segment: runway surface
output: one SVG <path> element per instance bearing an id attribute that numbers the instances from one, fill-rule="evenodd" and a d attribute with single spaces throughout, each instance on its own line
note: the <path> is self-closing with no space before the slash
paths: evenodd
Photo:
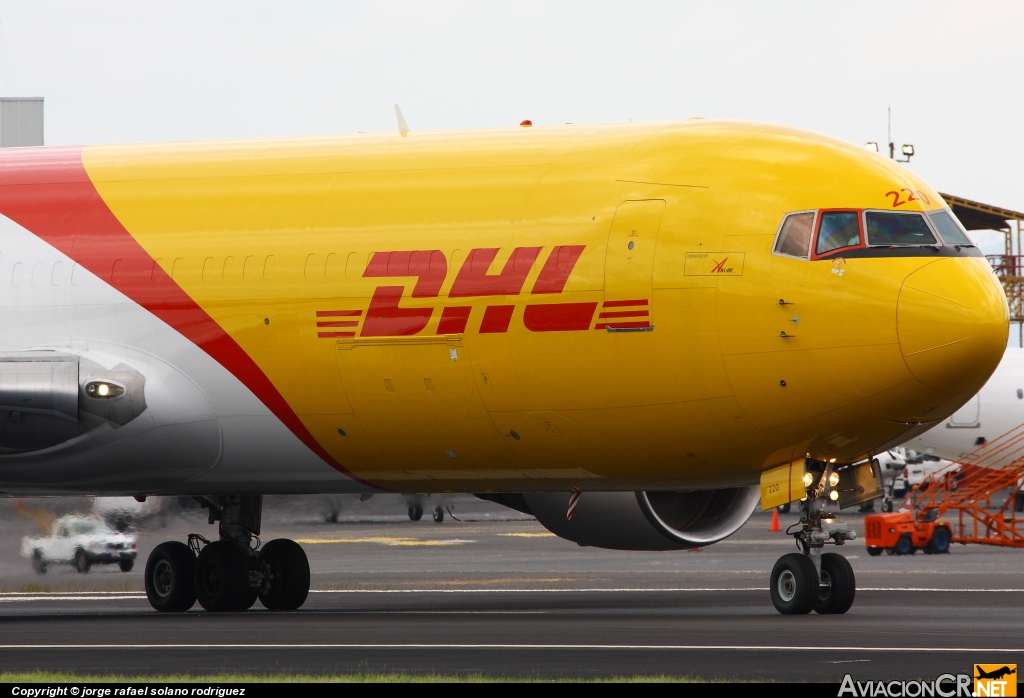
<path id="1" fill-rule="evenodd" d="M 314 590 L 301 612 L 272 614 L 259 607 L 242 614 L 210 614 L 200 610 L 164 616 L 151 611 L 141 590 L 141 573 L 100 567 L 83 576 L 63 567 L 37 577 L 17 554 L 18 536 L 5 535 L 0 546 L 0 665 L 8 670 L 47 669 L 103 673 L 309 672 L 396 671 L 487 674 L 496 676 L 583 677 L 659 674 L 713 678 L 839 681 L 848 672 L 856 679 L 933 678 L 942 673 L 970 673 L 973 663 L 1024 663 L 1024 583 L 1020 573 L 1024 552 L 957 545 L 950 555 L 870 558 L 859 541 L 844 548 L 857 574 L 859 587 L 854 608 L 845 616 L 782 617 L 775 612 L 768 597 L 767 576 L 775 559 L 794 548 L 786 535 L 767 532 L 769 515 L 757 513 L 735 537 L 696 552 L 628 553 L 582 548 L 549 535 L 536 523 L 515 513 L 471 502 L 463 506 L 462 521 L 410 523 L 401 516 L 354 516 L 336 525 L 268 511 L 263 539 L 286 536 L 300 540 L 310 557 Z M 191 531 L 209 534 L 211 530 L 199 516 L 173 519 L 166 528 L 146 531 L 140 541 L 142 559 L 155 544 Z"/>

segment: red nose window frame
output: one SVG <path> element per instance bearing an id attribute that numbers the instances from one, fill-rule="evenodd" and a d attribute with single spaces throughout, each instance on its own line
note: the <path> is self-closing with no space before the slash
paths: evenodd
<path id="1" fill-rule="evenodd" d="M 863 209 L 849 208 L 829 208 L 827 209 L 818 209 L 816 218 L 814 234 L 812 240 L 810 260 L 813 261 L 821 259 L 830 258 L 843 250 L 861 249 L 866 247 L 866 239 L 864 227 L 864 222 Z M 831 212 L 853 212 L 857 214 L 859 241 L 858 245 L 851 245 L 834 249 L 820 255 L 816 253 L 817 245 L 821 227 L 825 214 Z"/>

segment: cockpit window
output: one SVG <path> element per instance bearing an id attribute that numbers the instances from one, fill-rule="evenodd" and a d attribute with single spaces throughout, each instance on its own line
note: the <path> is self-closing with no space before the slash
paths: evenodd
<path id="1" fill-rule="evenodd" d="M 950 245 L 969 245 L 973 246 L 973 242 L 969 239 L 958 222 L 950 211 L 941 211 L 928 214 L 934 226 L 938 231 L 944 242 Z"/>
<path id="2" fill-rule="evenodd" d="M 837 249 L 859 245 L 860 239 L 859 214 L 855 211 L 833 211 L 822 213 L 815 253 L 821 255 Z"/>
<path id="3" fill-rule="evenodd" d="M 915 213 L 870 212 L 865 213 L 868 241 L 869 245 L 891 246 L 914 245 L 933 245 L 937 244 L 936 240 L 928 227 L 923 215 Z"/>
<path id="4" fill-rule="evenodd" d="M 814 212 L 790 214 L 784 221 L 775 246 L 775 253 L 796 257 L 807 258 L 809 249 L 814 219 Z"/>

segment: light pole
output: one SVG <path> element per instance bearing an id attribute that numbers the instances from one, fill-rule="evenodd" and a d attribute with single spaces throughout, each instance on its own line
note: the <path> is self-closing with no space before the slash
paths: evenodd
<path id="1" fill-rule="evenodd" d="M 908 144 L 903 144 L 901 148 L 901 152 L 905 159 L 899 159 L 895 157 L 895 145 L 891 137 L 891 106 L 888 109 L 888 137 L 889 157 L 898 162 L 909 163 L 911 158 L 915 153 L 914 145 Z M 866 148 L 874 152 L 879 152 L 879 144 L 876 142 L 866 142 Z"/>

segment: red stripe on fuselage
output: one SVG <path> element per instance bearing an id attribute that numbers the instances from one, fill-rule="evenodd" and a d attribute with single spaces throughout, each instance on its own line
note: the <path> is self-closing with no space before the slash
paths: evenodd
<path id="1" fill-rule="evenodd" d="M 97 191 L 83 165 L 80 147 L 53 147 L 42 149 L 17 149 L 0 154 L 0 212 L 60 251 L 157 316 L 199 347 L 246 385 L 305 445 L 340 472 L 352 477 L 314 438 L 270 380 L 249 356 L 191 297 L 168 276 L 116 218 Z M 117 261 L 117 274 L 111 273 Z"/>

